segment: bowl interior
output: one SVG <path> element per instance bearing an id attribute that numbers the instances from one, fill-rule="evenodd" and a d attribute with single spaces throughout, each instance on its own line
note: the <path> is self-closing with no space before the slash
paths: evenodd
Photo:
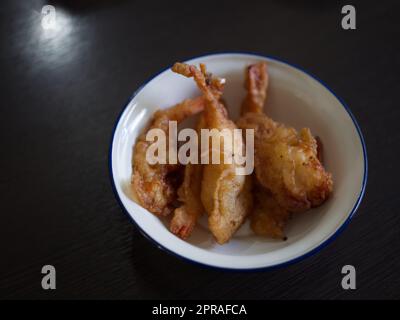
<path id="1" fill-rule="evenodd" d="M 243 86 L 245 66 L 261 60 L 267 61 L 270 78 L 270 84 L 265 112 L 275 120 L 296 128 L 309 127 L 313 134 L 321 138 L 324 148 L 324 166 L 333 174 L 334 190 L 332 197 L 320 207 L 294 217 L 287 228 L 288 241 L 279 241 L 260 237 L 253 234 L 246 222 L 229 242 L 222 246 L 216 244 L 207 228 L 207 220 L 205 214 L 188 241 L 183 241 L 168 232 L 168 221 L 157 218 L 134 202 L 130 190 L 132 148 L 138 135 L 148 122 L 156 108 L 168 108 L 184 99 L 200 95 L 193 81 L 166 70 L 146 84 L 131 100 L 122 114 L 116 127 L 111 152 L 111 168 L 116 191 L 124 207 L 143 232 L 163 247 L 181 256 L 206 265 L 236 269 L 247 269 L 267 267 L 287 262 L 297 258 L 313 250 L 333 236 L 355 210 L 362 192 L 365 175 L 365 165 L 362 141 L 352 118 L 337 98 L 327 89 L 316 80 L 305 73 L 285 63 L 264 57 L 245 54 L 217 54 L 194 59 L 188 63 L 206 63 L 208 70 L 227 80 L 223 96 L 227 103 L 230 116 L 234 121 L 238 119 L 240 105 L 245 93 Z M 193 121 L 189 121 L 185 125 L 190 127 Z"/>

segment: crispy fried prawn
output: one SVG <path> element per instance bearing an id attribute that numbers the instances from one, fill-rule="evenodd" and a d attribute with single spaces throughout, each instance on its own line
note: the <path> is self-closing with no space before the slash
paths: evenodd
<path id="1" fill-rule="evenodd" d="M 169 160 L 166 164 L 149 164 L 146 158 L 146 153 L 152 142 L 146 141 L 146 135 L 149 130 L 157 128 L 162 130 L 168 135 L 169 121 L 177 121 L 178 123 L 190 116 L 200 112 L 204 109 L 205 100 L 202 96 L 194 99 L 188 99 L 168 109 L 156 111 L 150 125 L 139 137 L 134 147 L 133 160 L 133 172 L 131 180 L 131 188 L 139 204 L 154 214 L 161 216 L 165 216 L 171 213 L 175 209 L 174 202 L 177 197 L 176 190 L 179 185 L 179 171 L 181 167 L 179 164 L 169 164 Z"/>
<path id="2" fill-rule="evenodd" d="M 200 198 L 203 167 L 201 164 L 195 164 L 189 163 L 185 166 L 184 173 L 183 182 L 178 191 L 178 200 L 183 204 L 174 210 L 173 218 L 170 223 L 170 231 L 183 239 L 189 238 L 198 219 L 204 211 L 204 208 Z M 198 134 L 204 126 L 204 119 L 201 115 L 197 127 Z"/>
<path id="3" fill-rule="evenodd" d="M 252 203 L 252 199 L 250 191 L 251 187 L 251 181 L 249 176 L 237 175 L 235 169 L 240 166 L 234 163 L 228 164 L 224 162 L 224 151 L 227 151 L 232 155 L 243 147 L 243 142 L 241 137 L 238 139 L 234 139 L 235 146 L 224 146 L 224 140 L 220 145 L 220 150 L 217 150 L 220 158 L 220 164 L 205 164 L 203 167 L 203 173 L 201 189 L 201 198 L 204 208 L 208 215 L 208 223 L 211 231 L 219 244 L 226 243 L 243 223 L 251 208 Z M 226 109 L 219 100 L 222 93 L 222 89 L 223 81 L 217 78 L 213 78 L 207 73 L 204 65 L 200 64 L 200 70 L 193 66 L 181 63 L 177 63 L 173 66 L 172 70 L 187 77 L 193 77 L 196 83 L 203 94 L 206 101 L 206 105 L 203 114 L 206 128 L 222 130 L 225 129 L 233 131 L 237 126 L 227 117 Z M 210 144 L 209 153 L 212 154 L 212 146 Z"/>
<path id="4" fill-rule="evenodd" d="M 268 78 L 266 71 L 266 64 L 262 62 L 251 66 L 247 69 L 247 75 L 246 85 L 248 92 L 242 107 L 242 116 L 237 123 L 241 129 L 255 129 L 255 171 L 258 182 L 269 191 L 280 205 L 287 210 L 293 212 L 301 212 L 313 207 L 321 205 L 332 192 L 333 184 L 331 174 L 326 171 L 320 161 L 320 147 L 308 128 L 304 128 L 298 132 L 293 128 L 288 127 L 274 121 L 262 113 L 266 93 L 258 92 L 267 90 Z"/>

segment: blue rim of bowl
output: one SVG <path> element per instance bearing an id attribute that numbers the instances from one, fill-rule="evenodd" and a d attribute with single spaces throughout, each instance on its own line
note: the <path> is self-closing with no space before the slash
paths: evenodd
<path id="1" fill-rule="evenodd" d="M 175 252 L 165 247 L 160 243 L 155 240 L 142 229 L 129 213 L 123 204 L 116 189 L 114 178 L 112 171 L 112 151 L 115 133 L 117 127 L 124 112 L 134 97 L 152 80 L 171 68 L 171 65 L 150 78 L 132 94 L 124 106 L 117 119 L 112 131 L 109 153 L 109 173 L 113 192 L 120 206 L 144 237 L 146 238 L 160 249 L 180 259 L 190 263 L 211 269 L 234 272 L 250 272 L 271 270 L 288 266 L 294 264 L 311 256 L 320 251 L 336 239 L 348 225 L 356 212 L 364 196 L 368 177 L 368 162 L 365 142 L 360 128 L 354 116 L 345 102 L 328 86 L 321 80 L 299 66 L 285 61 L 279 58 L 272 56 L 249 52 L 218 52 L 192 57 L 184 60 L 187 61 L 221 55 L 244 55 L 276 61 L 287 65 L 306 74 L 318 82 L 334 96 L 344 108 L 352 120 L 359 136 L 363 151 L 364 170 L 362 186 L 358 197 L 353 208 L 344 222 L 331 236 L 315 248 L 293 259 L 270 266 L 254 268 L 226 268 L 207 264 L 190 259 Z"/>

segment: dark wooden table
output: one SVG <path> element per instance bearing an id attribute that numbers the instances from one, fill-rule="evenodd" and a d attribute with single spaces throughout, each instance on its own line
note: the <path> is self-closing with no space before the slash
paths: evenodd
<path id="1" fill-rule="evenodd" d="M 399 22 L 400 8 L 395 1 L 381 1 L 374 5 L 361 1 L 351 1 L 357 9 L 357 30 L 341 29 L 341 8 L 347 1 L 180 1 L 27 1 L 3 0 L 0 5 L 1 45 L 0 182 L 0 298 L 201 298 L 310 299 L 400 298 L 400 231 L 398 150 L 400 139 L 400 93 Z M 338 239 L 316 255 L 291 266 L 271 271 L 254 273 L 231 273 L 207 269 L 184 262 L 156 248 L 139 233 L 119 206 L 112 191 L 108 169 L 108 153 L 113 126 L 127 99 L 144 81 L 173 62 L 202 54 L 227 51 L 247 51 L 276 56 L 301 66 L 324 81 L 347 102 L 359 122 L 367 144 L 369 163 L 369 178 L 365 197 L 354 219 Z M 56 7 L 59 29 L 55 35 L 47 34 L 41 25 L 41 9 L 47 3 Z M 357 290 L 344 291 L 341 287 L 341 267 L 346 264 L 355 265 L 357 272 Z M 45 291 L 41 288 L 41 267 L 47 264 L 55 265 L 57 272 L 57 289 Z"/>

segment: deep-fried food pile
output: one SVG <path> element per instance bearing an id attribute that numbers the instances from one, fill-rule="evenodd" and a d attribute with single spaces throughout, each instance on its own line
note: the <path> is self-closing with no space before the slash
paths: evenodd
<path id="1" fill-rule="evenodd" d="M 206 212 L 208 219 L 208 227 L 218 244 L 227 243 L 249 216 L 252 230 L 258 235 L 278 239 L 286 239 L 284 229 L 291 216 L 322 204 L 331 195 L 333 184 L 331 174 L 326 172 L 321 162 L 321 141 L 313 137 L 308 127 L 299 131 L 276 122 L 263 113 L 268 87 L 267 63 L 261 62 L 250 66 L 245 71 L 245 86 L 247 93 L 242 103 L 241 116 L 236 123 L 231 120 L 222 99 L 224 80 L 214 76 L 206 71 L 206 65 L 200 64 L 200 68 L 182 63 L 176 63 L 171 71 L 189 78 L 193 78 L 201 93 L 199 97 L 186 100 L 168 109 L 156 111 L 150 124 L 139 137 L 133 149 L 131 187 L 137 202 L 149 211 L 159 216 L 173 215 L 170 221 L 170 231 L 184 240 L 190 236 L 200 216 Z M 161 129 L 168 137 L 169 121 L 180 121 L 199 113 L 197 132 L 204 129 L 226 130 L 232 132 L 237 128 L 254 130 L 254 173 L 250 175 L 238 175 L 236 169 L 242 165 L 223 161 L 227 154 L 234 156 L 245 148 L 245 137 L 235 137 L 231 146 L 222 140 L 218 150 L 219 164 L 189 163 L 185 165 L 175 164 L 151 164 L 146 161 L 146 153 L 151 144 L 146 138 L 146 134 L 152 129 Z"/>

